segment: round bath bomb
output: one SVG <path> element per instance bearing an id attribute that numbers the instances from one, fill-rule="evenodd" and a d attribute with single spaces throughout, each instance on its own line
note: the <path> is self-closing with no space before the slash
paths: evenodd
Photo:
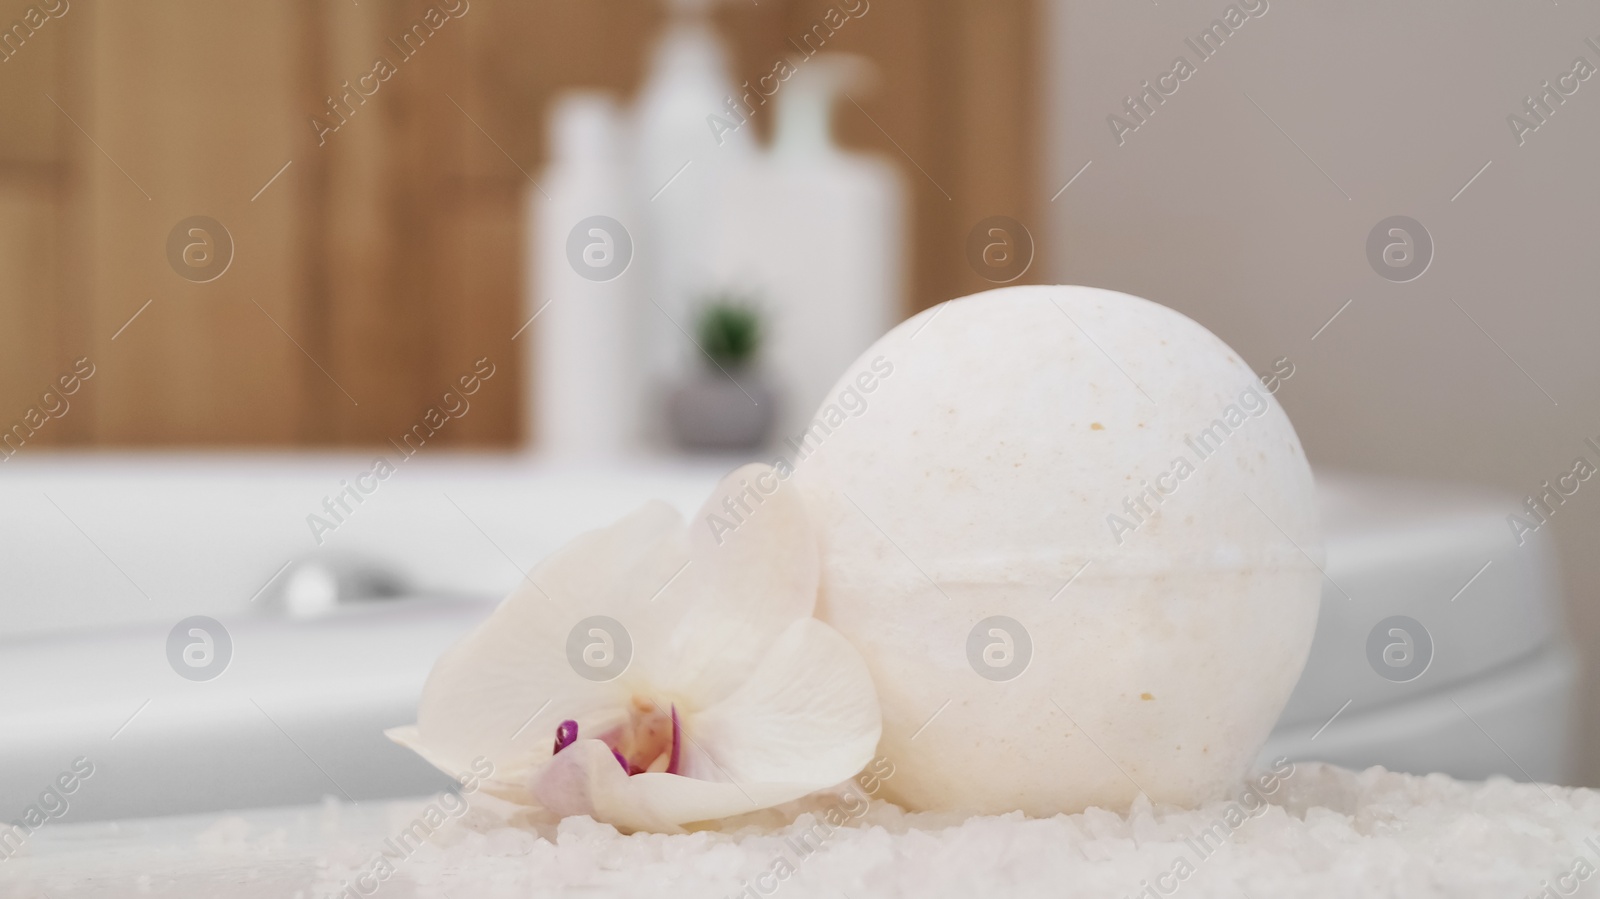
<path id="1" fill-rule="evenodd" d="M 823 565 L 818 615 L 849 637 L 870 663 L 884 714 L 881 752 L 896 766 L 883 795 L 913 809 L 1038 815 L 1127 806 L 1142 791 L 1154 802 L 1192 806 L 1230 791 L 1248 771 L 1296 683 L 1311 645 L 1319 603 L 1321 545 L 1311 473 L 1296 434 L 1272 394 L 1294 373 L 1286 357 L 1259 376 L 1216 336 L 1176 311 L 1130 295 L 1084 287 L 1024 286 L 988 291 L 924 311 L 881 338 L 839 381 L 796 448 L 796 481 L 819 525 Z"/>

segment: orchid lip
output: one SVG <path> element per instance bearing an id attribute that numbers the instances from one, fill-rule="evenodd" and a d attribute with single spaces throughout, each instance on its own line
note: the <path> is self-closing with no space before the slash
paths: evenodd
<path id="1" fill-rule="evenodd" d="M 578 735 L 578 726 L 576 721 L 569 719 L 561 723 L 557 729 L 554 745 L 553 754 L 559 753 L 566 748 L 576 742 Z M 629 766 L 627 761 L 620 751 L 612 749 L 613 754 L 625 772 L 629 772 Z"/>
<path id="2" fill-rule="evenodd" d="M 623 770 L 629 776 L 651 772 L 680 774 L 682 726 L 674 703 L 668 713 L 662 713 L 658 704 L 636 696 L 632 702 L 629 722 L 602 734 L 598 738 L 609 748 Z M 557 754 L 578 741 L 579 727 L 576 721 L 568 719 L 557 727 L 552 753 Z"/>

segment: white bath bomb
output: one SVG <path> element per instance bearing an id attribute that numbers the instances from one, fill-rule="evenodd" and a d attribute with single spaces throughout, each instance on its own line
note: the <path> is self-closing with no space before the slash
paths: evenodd
<path id="1" fill-rule="evenodd" d="M 992 290 L 927 310 L 882 337 L 840 380 L 796 450 L 796 482 L 819 523 L 823 568 L 818 614 L 856 644 L 872 668 L 884 715 L 881 751 L 896 767 L 884 795 L 913 809 L 1047 815 L 1095 806 L 1122 809 L 1143 791 L 1155 802 L 1191 806 L 1225 793 L 1248 771 L 1301 673 L 1313 636 L 1319 599 L 1321 552 L 1311 473 L 1292 425 L 1271 394 L 1293 373 L 1288 358 L 1260 378 L 1220 339 L 1178 312 L 1133 296 L 1093 288 L 1028 286 Z"/>

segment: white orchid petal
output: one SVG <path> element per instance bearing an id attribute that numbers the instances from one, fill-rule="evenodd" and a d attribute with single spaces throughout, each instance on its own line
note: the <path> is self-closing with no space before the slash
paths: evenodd
<path id="1" fill-rule="evenodd" d="M 761 663 L 742 686 L 723 701 L 694 715 L 685 733 L 703 753 L 688 753 L 682 770 L 687 776 L 730 781 L 743 785 L 782 781 L 809 785 L 808 792 L 842 782 L 858 773 L 872 757 L 881 734 L 881 715 L 874 685 L 861 654 L 839 633 L 822 622 L 809 618 L 793 623 L 765 653 Z"/>
<path id="2" fill-rule="evenodd" d="M 640 587 L 658 588 L 690 556 L 681 514 L 665 503 L 653 500 L 622 519 L 606 527 L 583 533 L 541 561 L 529 575 L 536 587 L 523 580 L 517 592 L 531 591 L 542 600 L 541 589 L 553 602 L 617 610 L 650 600 L 648 592 L 641 596 Z"/>
<path id="3" fill-rule="evenodd" d="M 563 816 L 587 815 L 627 831 L 679 832 L 684 825 L 756 811 L 803 796 L 815 788 L 800 784 L 743 784 L 705 781 L 666 773 L 625 774 L 605 744 L 597 740 L 579 740 L 558 754 L 533 776 L 532 791 L 542 806 Z"/>
<path id="4" fill-rule="evenodd" d="M 541 562 L 489 618 L 441 656 L 428 677 L 419 704 L 416 749 L 426 757 L 459 761 L 484 756 L 499 769 L 536 763 L 550 756 L 554 730 L 562 720 L 576 720 L 585 734 L 617 723 L 649 665 L 639 658 L 616 680 L 599 682 L 581 677 L 568 657 L 567 636 L 579 622 L 592 615 L 606 615 L 620 621 L 630 634 L 645 635 L 664 627 L 637 610 L 648 606 L 649 594 L 687 560 L 687 539 L 680 516 L 666 504 L 652 502 L 607 528 L 582 535 Z"/>
<path id="5" fill-rule="evenodd" d="M 672 679 L 664 688 L 711 704 L 730 694 L 759 663 L 765 650 L 793 621 L 812 617 L 818 585 L 819 561 L 816 539 L 798 491 L 768 465 L 746 465 L 726 476 L 689 524 L 691 563 L 655 601 L 679 614 L 660 668 Z"/>
<path id="6" fill-rule="evenodd" d="M 436 754 L 420 742 L 418 728 L 413 725 L 387 729 L 384 733 L 388 739 L 418 754 L 424 760 L 460 783 L 476 780 L 483 792 L 504 799 L 526 803 L 526 783 L 533 767 L 525 762 L 506 768 L 496 767 L 488 777 L 479 777 L 469 761 L 449 758 Z"/>

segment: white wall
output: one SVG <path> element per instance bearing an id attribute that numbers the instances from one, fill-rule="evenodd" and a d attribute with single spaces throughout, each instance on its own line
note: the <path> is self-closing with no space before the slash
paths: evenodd
<path id="1" fill-rule="evenodd" d="M 1582 56 L 1600 70 L 1600 7 L 1588 2 L 1326 2 L 1307 5 L 1271 0 L 1204 61 L 1185 42 L 1225 12 L 1227 0 L 1054 1 L 1050 5 L 1044 189 L 1051 196 L 1088 161 L 1092 164 L 1053 203 L 1039 263 L 1052 280 L 1117 288 L 1174 306 L 1217 332 L 1261 371 L 1283 354 L 1294 359 L 1298 373 L 1278 395 L 1318 466 L 1484 483 L 1525 494 L 1571 469 L 1580 454 L 1599 465 L 1600 423 L 1600 301 L 1600 174 L 1600 72 L 1588 79 L 1519 147 L 1506 118 Z M 1563 551 L 1571 624 L 1581 650 L 1600 637 L 1600 478 L 1594 478 L 1562 506 L 1550 524 Z M 1368 262 L 1365 243 L 1376 222 L 1393 215 L 1411 215 L 1430 231 L 1436 249 L 1428 271 L 1408 284 L 1383 280 Z M 1196 69 L 1120 147 L 1106 121 L 1140 85 L 1170 71 L 1180 54 Z M 1600 691 L 1589 678 L 1584 782 L 1600 783 Z M 1349 300 L 1348 306 L 1313 342 L 1311 338 Z"/>

